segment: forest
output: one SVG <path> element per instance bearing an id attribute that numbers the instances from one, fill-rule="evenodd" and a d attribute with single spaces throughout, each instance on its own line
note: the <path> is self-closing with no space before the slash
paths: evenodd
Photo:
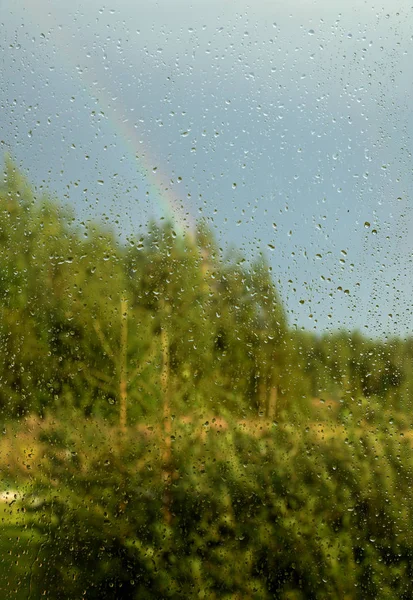
<path id="1" fill-rule="evenodd" d="M 413 505 L 410 498 L 413 471 L 411 409 L 413 397 L 413 338 L 372 339 L 357 331 L 338 330 L 321 335 L 291 326 L 264 251 L 251 259 L 235 249 L 224 251 L 205 221 L 183 235 L 167 220 L 151 223 L 123 242 L 106 222 L 79 222 L 71 209 L 45 194 L 40 197 L 8 156 L 0 189 L 0 405 L 1 409 L 0 464 L 2 472 L 0 593 L 3 598 L 98 599 L 222 598 L 226 599 L 413 598 Z"/>

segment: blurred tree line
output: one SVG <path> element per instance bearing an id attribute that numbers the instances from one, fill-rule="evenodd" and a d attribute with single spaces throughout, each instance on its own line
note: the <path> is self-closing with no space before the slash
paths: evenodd
<path id="1" fill-rule="evenodd" d="M 136 423 L 144 417 L 161 415 L 166 386 L 172 413 L 186 414 L 196 410 L 207 410 L 215 415 L 230 414 L 239 417 L 260 415 L 279 420 L 290 411 L 309 411 L 311 398 L 324 396 L 338 401 L 343 415 L 361 398 L 390 410 L 405 411 L 410 407 L 413 389 L 413 339 L 370 340 L 357 332 L 340 332 L 320 336 L 288 327 L 286 315 L 263 253 L 251 264 L 238 252 L 223 254 L 209 228 L 201 221 L 194 232 L 178 237 L 170 223 L 151 223 L 145 233 L 122 244 L 112 231 L 98 223 L 79 223 L 68 209 L 48 197 L 36 198 L 29 184 L 8 157 L 0 190 L 0 404 L 4 418 L 15 418 L 32 412 L 40 416 L 63 409 L 79 410 L 86 416 L 102 417 L 125 426 Z"/>

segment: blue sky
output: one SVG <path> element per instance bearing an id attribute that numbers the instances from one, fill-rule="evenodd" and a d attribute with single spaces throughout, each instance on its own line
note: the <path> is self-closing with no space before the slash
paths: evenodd
<path id="1" fill-rule="evenodd" d="M 1 144 L 17 159 L 38 187 L 43 185 L 72 204 L 83 219 L 103 215 L 111 222 L 119 221 L 122 234 L 140 230 L 152 215 L 160 216 L 159 200 L 151 194 L 133 156 L 137 150 L 147 154 L 165 181 L 173 180 L 174 191 L 194 220 L 201 215 L 208 218 L 222 244 L 242 247 L 249 258 L 261 250 L 266 251 L 292 323 L 319 331 L 343 327 L 360 329 L 372 335 L 409 334 L 413 326 L 412 303 L 412 275 L 413 227 L 410 194 L 412 174 L 412 79 L 413 10 L 400 0 L 382 0 L 378 3 L 354 1 L 278 1 L 190 2 L 183 0 L 139 3 L 127 0 L 106 4 L 96 1 L 0 0 L 0 48 L 3 58 L 0 97 Z M 120 119 L 131 124 L 136 135 L 129 141 L 116 125 Z"/>

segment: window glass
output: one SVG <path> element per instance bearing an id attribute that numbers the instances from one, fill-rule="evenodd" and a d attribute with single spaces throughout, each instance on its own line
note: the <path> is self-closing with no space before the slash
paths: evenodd
<path id="1" fill-rule="evenodd" d="M 0 514 L 0 597 L 5 598 L 341 598 L 410 598 L 413 594 L 413 513 L 411 509 L 413 365 L 411 290 L 412 218 L 410 209 L 412 8 L 402 1 L 314 0 L 191 3 L 187 0 L 135 2 L 0 0 L 0 49 L 2 57 L 0 219 Z"/>

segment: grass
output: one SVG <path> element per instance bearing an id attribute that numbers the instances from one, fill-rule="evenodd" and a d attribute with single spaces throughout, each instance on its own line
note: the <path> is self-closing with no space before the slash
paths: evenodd
<path id="1" fill-rule="evenodd" d="M 27 527 L 23 519 L 16 519 L 13 515 L 10 520 L 15 520 L 15 524 L 7 522 L 7 517 L 3 517 L 0 529 L 0 597 L 5 600 L 16 600 L 32 598 L 37 598 L 36 590 L 31 587 L 31 574 L 33 565 L 37 557 L 41 542 L 41 539 L 37 533 Z"/>

